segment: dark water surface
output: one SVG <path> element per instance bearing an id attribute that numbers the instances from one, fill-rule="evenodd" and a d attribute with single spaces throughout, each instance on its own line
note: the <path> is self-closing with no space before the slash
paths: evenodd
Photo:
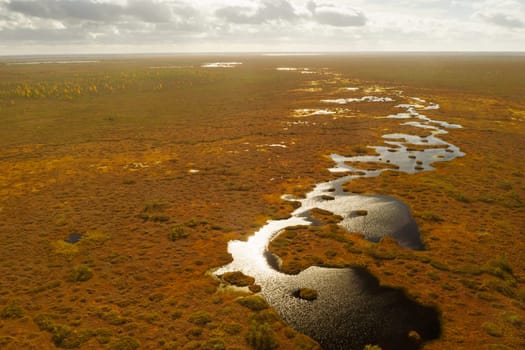
<path id="1" fill-rule="evenodd" d="M 67 239 L 63 240 L 68 243 L 74 244 L 79 242 L 83 235 L 81 233 L 75 232 L 69 235 Z"/>
<path id="2" fill-rule="evenodd" d="M 351 268 L 339 269 L 312 267 L 284 283 L 265 287 L 262 294 L 288 324 L 315 339 L 325 349 L 363 349 L 366 344 L 378 344 L 384 349 L 417 349 L 420 344 L 411 340 L 407 335 L 414 330 L 424 339 L 434 339 L 440 336 L 441 330 L 438 310 L 423 306 L 411 300 L 399 289 L 380 287 L 378 280 L 365 269 Z M 313 301 L 307 301 L 293 296 L 296 287 L 316 289 L 319 297 Z"/>

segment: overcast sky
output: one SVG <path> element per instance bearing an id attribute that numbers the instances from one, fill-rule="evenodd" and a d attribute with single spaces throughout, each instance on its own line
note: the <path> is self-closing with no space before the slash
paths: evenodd
<path id="1" fill-rule="evenodd" d="M 240 51 L 244 52 L 349 51 L 525 51 L 525 0 L 192 0 L 0 0 L 0 54 L 149 52 L 209 52 Z"/>

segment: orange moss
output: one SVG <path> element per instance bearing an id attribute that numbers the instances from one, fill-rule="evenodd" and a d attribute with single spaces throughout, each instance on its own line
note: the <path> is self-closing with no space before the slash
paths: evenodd
<path id="1" fill-rule="evenodd" d="M 327 108 L 318 101 L 326 95 L 337 95 L 344 84 L 397 86 L 408 96 L 418 96 L 440 103 L 442 110 L 428 111 L 429 116 L 465 126 L 442 137 L 459 146 L 468 156 L 437 165 L 437 171 L 406 175 L 386 171 L 380 177 L 352 182 L 346 188 L 350 191 L 395 195 L 410 204 L 429 250 L 418 252 L 405 251 L 389 240 L 374 244 L 364 241 L 359 234 L 348 234 L 336 225 L 337 218 L 316 212 L 321 226 L 284 231 L 270 246 L 283 260 L 283 271 L 298 272 L 311 264 L 337 266 L 366 265 L 384 284 L 403 287 L 419 301 L 436 304 L 443 311 L 444 337 L 425 347 L 429 349 L 470 349 L 498 343 L 517 348 L 522 345 L 523 294 L 524 266 L 522 238 L 525 164 L 523 113 L 525 106 L 522 90 L 522 63 L 483 59 L 483 64 L 503 73 L 515 68 L 511 78 L 487 80 L 486 69 L 434 58 L 449 67 L 434 84 L 428 58 L 304 57 L 301 66 L 329 67 L 349 73 L 340 80 L 330 77 L 311 86 L 310 76 L 272 71 L 278 58 L 245 57 L 251 63 L 229 71 L 186 68 L 180 72 L 152 73 L 148 67 L 164 63 L 190 65 L 205 58 L 188 57 L 109 60 L 95 65 L 67 67 L 0 66 L 0 116 L 4 122 L 0 132 L 0 231 L 3 235 L 0 244 L 0 311 L 15 303 L 23 312 L 23 318 L 1 318 L 0 343 L 6 349 L 32 348 L 55 349 L 51 334 L 32 321 L 40 314 L 47 315 L 68 334 L 90 334 L 80 348 L 100 348 L 132 337 L 145 348 L 181 347 L 185 345 L 225 344 L 229 348 L 247 348 L 246 337 L 253 321 L 269 325 L 282 348 L 317 348 L 311 340 L 289 329 L 271 310 L 252 311 L 234 301 L 243 294 L 217 291 L 218 283 L 205 272 L 230 261 L 226 243 L 232 239 L 245 239 L 268 219 L 286 217 L 294 208 L 294 203 L 280 199 L 282 193 L 302 197 L 318 182 L 335 176 L 325 170 L 333 165 L 327 155 L 334 152 L 348 156 L 373 152 L 364 145 L 379 145 L 383 134 L 391 132 L 425 132 L 383 117 L 396 111 L 391 104 L 356 104 L 338 119 L 318 115 L 306 118 L 308 125 L 287 125 L 294 108 Z M 104 239 L 81 240 L 73 249 L 60 243 L 72 233 L 104 232 Z M 71 267 L 86 265 L 94 274 L 81 283 L 67 282 Z M 176 226 L 188 233 L 185 239 L 170 240 L 168 234 Z M 496 325 L 503 335 L 496 339 L 487 330 L 487 323 Z M 503 256 L 511 272 L 502 265 L 481 267 L 488 261 L 497 261 Z M 193 315 L 208 315 L 210 321 L 196 326 Z M 258 146 L 284 142 L 287 148 Z M 20 94 L 25 83 L 31 93 Z M 161 208 L 147 206 L 152 203 L 163 203 Z M 481 75 L 485 80 L 464 78 Z"/>

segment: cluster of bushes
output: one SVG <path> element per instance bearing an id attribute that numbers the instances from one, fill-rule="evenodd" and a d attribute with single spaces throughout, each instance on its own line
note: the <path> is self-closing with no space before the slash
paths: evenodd
<path id="1" fill-rule="evenodd" d="M 67 349 L 72 349 L 77 348 L 94 337 L 100 345 L 107 345 L 109 350 L 137 350 L 140 346 L 140 342 L 132 337 L 124 337 L 112 340 L 112 334 L 108 329 L 86 330 L 76 330 L 66 325 L 55 323 L 52 315 L 46 314 L 38 314 L 33 320 L 39 328 L 40 330 L 49 332 L 56 347 Z"/>
<path id="2" fill-rule="evenodd" d="M 271 350 L 279 348 L 279 343 L 271 327 L 268 323 L 261 323 L 254 321 L 252 321 L 247 334 L 246 339 L 249 345 L 250 345 L 256 350 Z"/>
<path id="3" fill-rule="evenodd" d="M 189 235 L 189 233 L 185 231 L 184 227 L 181 225 L 178 225 L 174 226 L 170 232 L 169 231 L 168 238 L 172 241 L 178 241 L 176 240 L 187 238 Z"/>

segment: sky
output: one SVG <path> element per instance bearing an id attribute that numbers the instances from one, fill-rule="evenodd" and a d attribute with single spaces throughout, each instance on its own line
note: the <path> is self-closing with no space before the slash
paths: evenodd
<path id="1" fill-rule="evenodd" d="M 33 54 L 128 53 L 231 52 L 347 52 L 370 51 L 525 51 L 525 0 L 246 0 L 0 0 L 0 55 Z"/>

